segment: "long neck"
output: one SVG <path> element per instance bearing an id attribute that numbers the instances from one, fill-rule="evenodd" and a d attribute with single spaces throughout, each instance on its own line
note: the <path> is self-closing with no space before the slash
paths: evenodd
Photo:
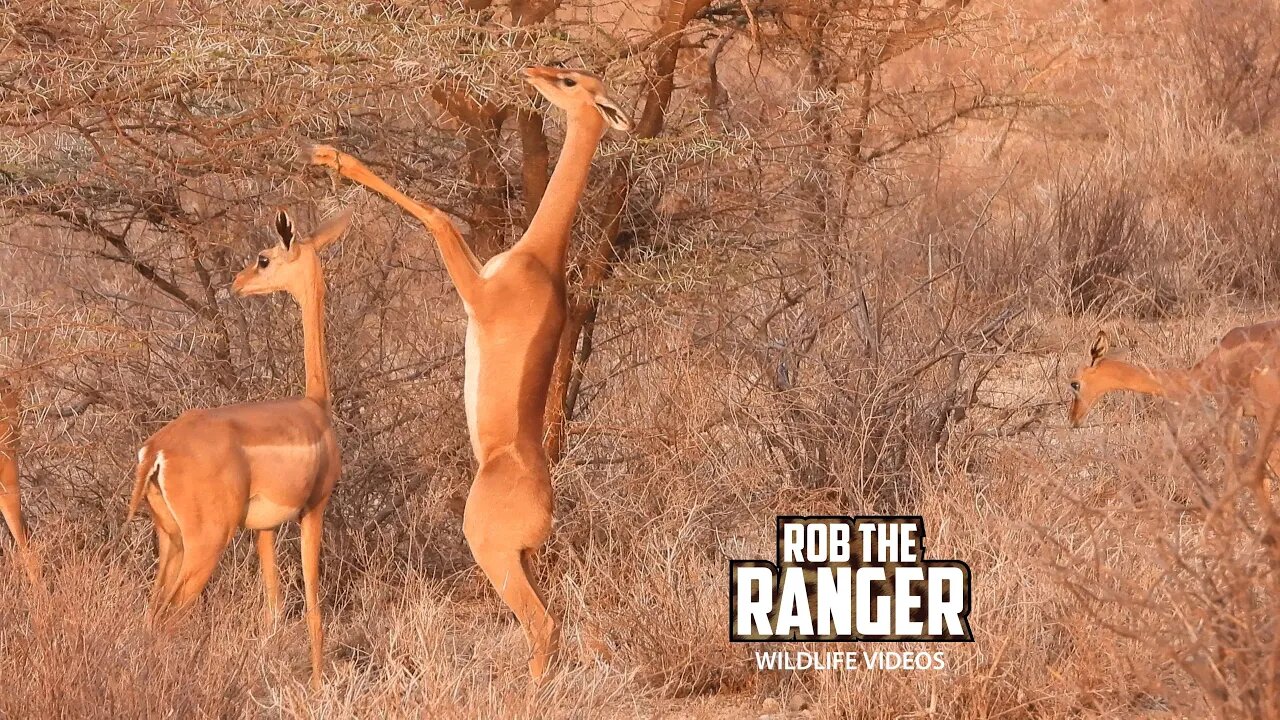
<path id="1" fill-rule="evenodd" d="M 309 290 L 298 297 L 303 322 L 304 358 L 306 377 L 306 397 L 315 401 L 325 408 L 330 408 L 331 401 L 327 355 L 325 341 L 324 303 L 325 297 L 325 286 L 322 278 L 318 273 Z"/>
<path id="2" fill-rule="evenodd" d="M 563 268 L 566 264 L 569 235 L 577 208 L 588 178 L 592 160 L 604 130 L 603 118 L 592 108 L 585 108 L 569 115 L 565 141 L 554 171 L 548 183 L 541 202 L 520 243 L 531 248 L 546 262 L 554 267 Z"/>
<path id="3" fill-rule="evenodd" d="M 1113 369 L 1111 374 L 1116 388 L 1159 396 L 1182 395 L 1193 389 L 1194 379 L 1189 371 L 1178 369 L 1155 369 L 1142 367 L 1121 361 L 1108 360 Z"/>

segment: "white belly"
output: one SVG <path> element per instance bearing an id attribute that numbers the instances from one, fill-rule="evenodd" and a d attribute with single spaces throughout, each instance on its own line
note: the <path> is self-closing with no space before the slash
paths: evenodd
<path id="1" fill-rule="evenodd" d="M 262 497 L 250 497 L 244 527 L 250 530 L 262 530 L 275 528 L 283 524 L 297 519 L 302 508 L 298 505 L 282 505 Z"/>
<path id="2" fill-rule="evenodd" d="M 479 360 L 477 330 L 474 322 L 468 322 L 464 348 L 465 371 L 464 376 L 464 402 L 469 436 L 474 453 L 479 457 L 479 448 L 477 443 L 478 429 L 477 420 L 480 366 Z"/>

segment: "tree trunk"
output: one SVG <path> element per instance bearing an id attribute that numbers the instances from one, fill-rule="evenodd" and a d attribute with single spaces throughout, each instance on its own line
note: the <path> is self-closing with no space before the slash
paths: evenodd
<path id="1" fill-rule="evenodd" d="M 568 420 L 572 418 L 578 393 L 570 394 L 570 388 L 578 386 L 583 369 L 590 358 L 590 339 L 583 336 L 593 333 L 600 302 L 600 291 L 617 258 L 619 245 L 626 235 L 620 231 L 632 178 L 629 160 L 621 159 L 614 162 L 601 215 L 604 229 L 597 242 L 585 253 L 581 282 L 571 292 L 568 316 L 562 336 L 547 401 L 544 446 L 552 463 L 558 462 L 563 455 Z M 679 54 L 681 32 L 702 8 L 707 5 L 707 0 L 672 0 L 665 9 L 659 36 L 664 38 L 658 46 L 642 114 L 634 134 L 641 139 L 655 138 L 663 129 L 667 110 L 675 85 L 674 74 Z M 585 352 L 578 352 L 580 340 L 584 342 Z M 579 382 L 573 382 L 575 374 L 579 376 Z"/>

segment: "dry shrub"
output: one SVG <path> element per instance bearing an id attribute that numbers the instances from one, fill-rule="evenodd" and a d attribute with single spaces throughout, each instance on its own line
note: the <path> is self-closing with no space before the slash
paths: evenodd
<path id="1" fill-rule="evenodd" d="M 1280 105 L 1280 14 L 1274 2 L 1243 0 L 1193 0 L 1183 20 L 1187 69 L 1195 79 L 1204 102 L 1211 116 L 1231 129 L 1247 135 L 1256 134 L 1268 127 Z"/>
<path id="2" fill-rule="evenodd" d="M 145 625 L 139 611 L 145 595 L 133 563 L 123 563 L 106 549 L 76 547 L 67 537 L 49 538 L 52 528 L 44 527 L 39 550 L 47 557 L 56 558 L 58 564 L 45 566 L 48 589 L 6 593 L 0 607 L 0 666 L 7 680 L 0 698 L 0 714 L 17 717 L 127 717 L 192 716 L 241 717 L 258 688 L 250 666 L 260 662 L 252 656 L 263 648 L 225 641 L 244 632 L 245 610 L 202 617 L 171 638 L 161 637 Z M 18 588 L 17 563 L 5 563 L 5 587 Z"/>
<path id="3" fill-rule="evenodd" d="M 1280 167 L 1272 157 L 1254 159 L 1244 158 L 1230 164 L 1225 171 L 1202 182 L 1203 193 L 1199 208 L 1210 253 L 1215 257 L 1219 277 L 1223 277 L 1228 288 L 1250 298 L 1265 299 L 1274 295 L 1276 288 L 1280 288 L 1280 182 L 1276 180 Z M 1221 191 L 1229 186 L 1230 192 Z"/>
<path id="4" fill-rule="evenodd" d="M 1115 468 L 1123 485 L 1120 501 L 1103 505 L 1072 499 L 1079 519 L 1073 527 L 1047 530 L 1060 552 L 1056 566 L 1065 587 L 1079 602 L 1080 618 L 1141 648 L 1147 657 L 1127 664 L 1133 712 L 1178 708 L 1200 708 L 1218 718 L 1274 718 L 1280 710 L 1280 631 L 1274 609 L 1280 598 L 1280 522 L 1263 482 L 1273 444 L 1260 432 L 1242 450 L 1236 438 L 1238 422 L 1229 416 L 1201 415 L 1195 410 L 1168 416 L 1175 440 L 1174 451 L 1150 450 Z"/>
<path id="5" fill-rule="evenodd" d="M 540 695 L 528 694 L 522 632 L 492 597 L 479 571 L 461 574 L 443 582 L 419 575 L 408 576 L 381 557 L 344 556 L 356 566 L 377 568 L 367 574 L 348 574 L 340 562 L 327 565 L 325 575 L 327 643 L 326 690 L 316 694 L 308 689 L 307 639 L 298 586 L 287 590 L 288 610 L 279 625 L 267 626 L 251 547 L 228 553 L 210 590 L 191 612 L 167 628 L 151 628 L 143 621 L 148 554 L 130 540 L 118 547 L 80 547 L 72 528 L 44 525 L 36 548 L 44 560 L 46 588 L 5 594 L 0 601 L 0 669 L 7 679 L 0 697 L 0 715 L 19 717 L 264 717 L 361 716 L 475 718 L 573 717 L 572 707 L 612 708 L 615 717 L 629 717 L 654 696 L 579 651 L 574 627 L 567 632 L 567 669 Z M 0 577 L 9 588 L 20 586 L 21 566 L 8 558 L 0 562 Z M 585 615 L 580 603 L 569 601 L 571 617 Z"/>
<path id="6" fill-rule="evenodd" d="M 956 243 L 964 249 L 955 262 L 968 281 L 972 292 L 985 294 L 994 299 L 1014 299 L 1031 307 L 1049 305 L 1055 301 L 1045 296 L 1045 277 L 1055 274 L 1055 268 L 1049 265 L 1055 259 L 1051 233 L 1046 232 L 1046 212 L 1039 199 L 1030 200 L 1014 196 L 1003 198 L 978 217 L 985 219 L 985 224 L 967 230 L 961 227 L 956 234 L 964 244 Z"/>
<path id="7" fill-rule="evenodd" d="M 1084 174 L 1075 180 L 1060 182 L 1056 190 L 1050 231 L 1055 239 L 1064 276 L 1066 309 L 1070 314 L 1099 313 L 1116 306 L 1128 306 L 1129 312 L 1167 314 L 1173 300 L 1164 286 L 1160 273 L 1161 236 L 1146 217 L 1146 201 L 1132 176 L 1115 179 L 1100 179 L 1091 174 Z"/>

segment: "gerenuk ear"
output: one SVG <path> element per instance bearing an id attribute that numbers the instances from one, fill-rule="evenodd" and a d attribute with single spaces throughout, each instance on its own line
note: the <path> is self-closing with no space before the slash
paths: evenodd
<path id="1" fill-rule="evenodd" d="M 597 109 L 608 124 L 615 129 L 624 132 L 630 132 L 633 128 L 632 121 L 616 102 L 604 95 L 597 95 L 594 100 Z"/>
<path id="2" fill-rule="evenodd" d="M 350 208 L 327 219 L 309 235 L 307 242 L 313 245 L 317 251 L 325 247 L 342 236 L 348 228 L 353 216 L 353 212 Z"/>
<path id="3" fill-rule="evenodd" d="M 1090 351 L 1091 359 L 1091 364 L 1095 364 L 1106 355 L 1109 349 L 1109 341 L 1105 331 L 1099 331 L 1098 335 Z"/>
<path id="4" fill-rule="evenodd" d="M 293 223 L 290 217 L 283 209 L 277 212 L 275 225 L 283 246 L 286 250 L 290 249 L 295 236 Z"/>

